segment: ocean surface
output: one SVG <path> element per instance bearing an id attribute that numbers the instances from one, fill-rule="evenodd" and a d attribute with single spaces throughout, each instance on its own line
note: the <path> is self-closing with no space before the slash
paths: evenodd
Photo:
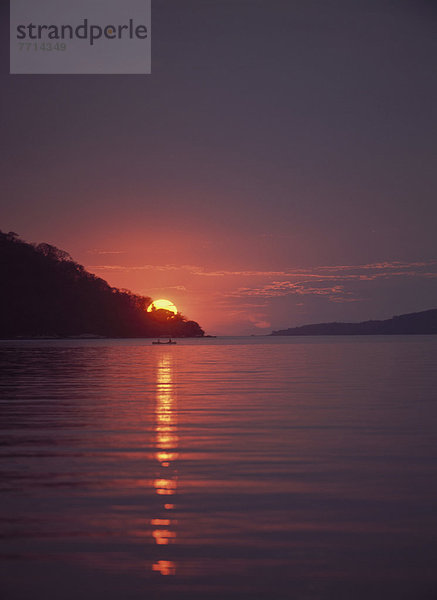
<path id="1" fill-rule="evenodd" d="M 153 346 L 150 340 L 0 341 L 0 452 L 1 554 L 0 594 L 1 600 L 223 600 L 227 599 L 298 600 L 428 600 L 437 599 L 437 336 L 266 338 L 259 337 L 180 340 L 173 346 Z"/>

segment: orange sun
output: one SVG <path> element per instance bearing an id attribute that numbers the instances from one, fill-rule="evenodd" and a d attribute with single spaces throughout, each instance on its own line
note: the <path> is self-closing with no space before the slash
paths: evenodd
<path id="1" fill-rule="evenodd" d="M 155 300 L 147 307 L 147 312 L 151 312 L 152 310 L 156 310 L 163 309 L 171 312 L 177 315 L 178 311 L 175 305 L 171 301 L 164 299 L 157 299 L 159 300 Z"/>

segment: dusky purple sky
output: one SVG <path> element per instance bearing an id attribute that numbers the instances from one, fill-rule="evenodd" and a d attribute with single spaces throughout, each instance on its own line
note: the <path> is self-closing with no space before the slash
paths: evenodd
<path id="1" fill-rule="evenodd" d="M 267 333 L 274 329 L 319 321 L 379 318 L 437 307 L 436 105 L 437 7 L 426 0 L 283 0 L 153 0 L 152 5 L 152 76 L 9 76 L 9 27 L 7 7 L 2 6 L 1 67 L 2 171 L 1 230 L 15 231 L 27 241 L 48 242 L 68 251 L 79 262 L 112 284 L 151 296 L 171 299 L 185 315 L 198 321 L 210 333 Z"/>

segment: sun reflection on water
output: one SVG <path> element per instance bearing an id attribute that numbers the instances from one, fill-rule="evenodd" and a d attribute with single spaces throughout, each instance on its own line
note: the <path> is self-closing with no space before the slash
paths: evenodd
<path id="1" fill-rule="evenodd" d="M 173 379 L 172 357 L 169 353 L 159 355 L 156 373 L 156 397 L 155 420 L 156 446 L 155 458 L 158 464 L 158 475 L 154 480 L 153 485 L 158 496 L 174 496 L 177 490 L 177 473 L 174 464 L 178 457 L 177 449 L 179 440 L 177 429 L 177 418 L 175 394 Z M 174 505 L 163 501 L 161 514 L 155 518 L 151 519 L 152 535 L 157 546 L 163 547 L 175 542 L 177 535 L 174 528 L 176 523 L 169 512 L 174 510 Z M 166 576 L 176 574 L 176 564 L 172 561 L 159 559 L 153 564 L 152 570 Z"/>
<path id="2" fill-rule="evenodd" d="M 171 561 L 161 560 L 160 560 L 155 563 L 154 564 L 152 570 L 155 571 L 159 572 L 163 575 L 174 575 L 175 573 L 175 563 Z"/>

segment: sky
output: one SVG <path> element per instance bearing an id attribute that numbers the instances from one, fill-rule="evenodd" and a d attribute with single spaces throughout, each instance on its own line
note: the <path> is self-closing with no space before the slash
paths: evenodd
<path id="1" fill-rule="evenodd" d="M 437 307 L 436 105 L 437 7 L 431 0 L 152 0 L 152 75 L 43 76 L 9 75 L 9 26 L 7 6 L 1 5 L 1 172 L 0 230 L 17 232 L 26 241 L 51 243 L 69 252 L 75 260 L 112 285 L 155 298 L 167 298 L 211 334 L 261 334 L 305 323 L 378 319 Z"/>

